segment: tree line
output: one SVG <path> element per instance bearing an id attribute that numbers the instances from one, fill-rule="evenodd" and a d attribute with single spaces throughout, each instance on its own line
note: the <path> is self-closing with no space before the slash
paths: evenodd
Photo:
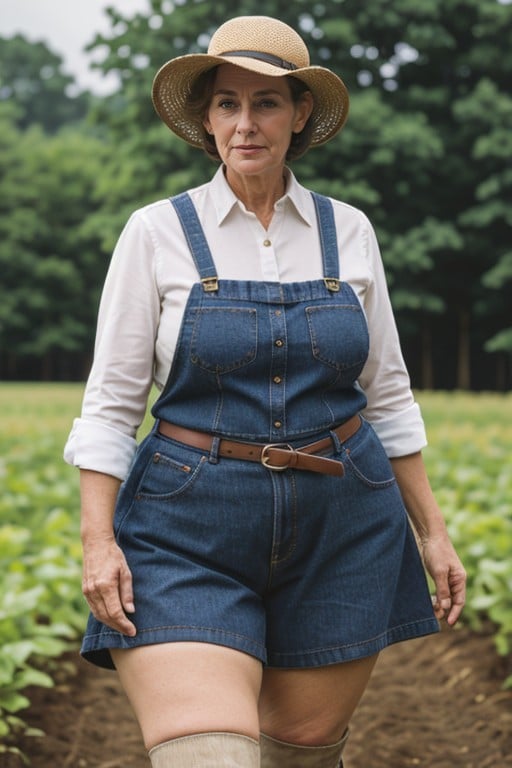
<path id="1" fill-rule="evenodd" d="M 511 89 L 512 5 L 510 0 L 381 0 L 320 0 L 316 3 L 282 0 L 219 0 L 148 0 L 147 11 L 128 18 L 110 8 L 110 32 L 91 41 L 89 48 L 103 53 L 100 69 L 119 74 L 119 88 L 106 98 L 78 92 L 74 80 L 63 71 L 62 60 L 43 43 L 30 43 L 20 35 L 0 41 L 0 379 L 82 380 L 87 375 L 92 353 L 99 295 L 113 246 L 132 209 L 206 181 L 216 169 L 207 158 L 170 133 L 154 114 L 150 96 L 151 81 L 158 67 L 175 55 L 205 51 L 211 34 L 225 19 L 242 14 L 270 14 L 300 30 L 311 52 L 312 63 L 326 65 L 342 76 L 352 96 L 348 124 L 335 139 L 296 162 L 292 168 L 304 185 L 362 208 L 374 223 L 382 249 L 405 356 L 416 388 L 509 390 L 512 378 L 512 317 L 510 306 L 512 275 L 512 98 Z"/>

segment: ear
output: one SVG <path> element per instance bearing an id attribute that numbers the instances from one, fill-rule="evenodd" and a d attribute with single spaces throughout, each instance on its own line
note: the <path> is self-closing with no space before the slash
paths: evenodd
<path id="1" fill-rule="evenodd" d="M 203 126 L 208 134 L 212 135 L 213 133 L 210 121 L 208 119 L 204 119 L 203 122 Z"/>
<path id="2" fill-rule="evenodd" d="M 306 124 L 314 108 L 314 102 L 312 93 L 309 91 L 305 91 L 302 95 L 296 105 L 296 115 L 293 130 L 294 133 L 300 133 Z"/>

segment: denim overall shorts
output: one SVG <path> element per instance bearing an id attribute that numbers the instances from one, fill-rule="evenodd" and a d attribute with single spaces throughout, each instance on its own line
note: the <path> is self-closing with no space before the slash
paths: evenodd
<path id="1" fill-rule="evenodd" d="M 113 668 L 109 648 L 131 648 L 147 644 L 186 641 L 220 644 L 252 655 L 268 666 L 290 668 L 322 666 L 372 655 L 392 643 L 438 631 L 423 566 L 389 460 L 371 425 L 362 418 L 358 429 L 342 442 L 334 429 L 364 409 L 366 398 L 356 382 L 368 354 L 368 330 L 362 308 L 351 286 L 339 280 L 339 259 L 332 205 L 328 199 L 313 193 L 317 213 L 325 279 L 294 283 L 218 280 L 213 259 L 191 199 L 186 193 L 172 199 L 201 279 L 191 289 L 168 382 L 153 409 L 156 425 L 138 448 L 129 476 L 121 487 L 114 519 L 115 534 L 134 579 L 136 637 L 125 637 L 90 616 L 82 648 L 83 657 L 100 666 Z M 337 474 L 282 467 L 221 455 L 222 441 L 285 446 L 289 451 L 326 437 L 322 456 L 336 463 Z M 207 449 L 163 434 L 164 423 L 210 436 Z"/>

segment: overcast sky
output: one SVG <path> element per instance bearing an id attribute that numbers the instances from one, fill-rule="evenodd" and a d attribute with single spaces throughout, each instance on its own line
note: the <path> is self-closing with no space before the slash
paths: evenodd
<path id="1" fill-rule="evenodd" d="M 65 64 L 65 70 L 75 77 L 81 87 L 93 90 L 98 93 L 107 93 L 115 87 L 112 81 L 89 69 L 91 56 L 83 50 L 97 32 L 107 32 L 110 28 L 109 21 L 103 10 L 108 6 L 113 6 L 127 16 L 147 9 L 149 5 L 148 0 L 0 0 L 0 37 L 9 37 L 19 32 L 23 34 L 31 41 L 45 41 L 51 50 L 61 56 Z"/>

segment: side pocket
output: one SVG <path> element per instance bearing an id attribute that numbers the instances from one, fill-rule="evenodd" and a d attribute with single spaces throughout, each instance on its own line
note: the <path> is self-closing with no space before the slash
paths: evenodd
<path id="1" fill-rule="evenodd" d="M 347 442 L 343 455 L 343 461 L 347 470 L 352 472 L 355 477 L 369 488 L 380 489 L 394 485 L 396 481 L 391 464 L 379 439 L 373 429 L 367 422 L 363 422 L 360 432 Z"/>
<path id="2" fill-rule="evenodd" d="M 156 451 L 152 454 L 135 495 L 135 500 L 145 499 L 159 501 L 174 498 L 184 492 L 194 482 L 207 459 L 204 455 L 194 456 L 195 462 L 178 461 L 162 452 Z"/>

